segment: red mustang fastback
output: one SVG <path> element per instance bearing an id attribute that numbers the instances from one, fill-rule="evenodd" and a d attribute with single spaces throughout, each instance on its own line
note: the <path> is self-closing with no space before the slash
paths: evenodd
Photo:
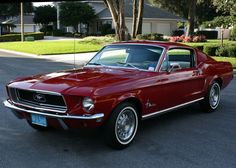
<path id="1" fill-rule="evenodd" d="M 30 126 L 38 130 L 46 130 L 51 127 L 60 127 L 64 129 L 87 127 L 100 127 L 104 128 L 104 135 L 105 139 L 109 145 L 115 148 L 123 148 L 128 146 L 133 140 L 136 134 L 139 124 L 141 120 L 179 108 L 199 101 L 205 112 L 212 112 L 218 107 L 220 100 L 220 93 L 230 82 L 233 78 L 233 72 L 232 65 L 227 62 L 218 62 L 200 51 L 196 49 L 181 44 L 161 42 L 145 42 L 128 42 L 116 43 L 106 46 L 100 51 L 83 67 L 79 69 L 63 71 L 53 73 L 22 78 L 11 82 L 6 87 L 9 97 L 4 103 L 5 106 L 11 109 L 18 118 L 22 119 L 26 119 Z"/>

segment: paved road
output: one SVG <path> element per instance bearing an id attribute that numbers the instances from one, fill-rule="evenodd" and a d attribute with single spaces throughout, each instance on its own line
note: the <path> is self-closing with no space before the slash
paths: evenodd
<path id="1" fill-rule="evenodd" d="M 102 138 L 97 130 L 87 130 L 71 131 L 55 130 L 48 132 L 41 133 L 34 130 L 27 126 L 26 121 L 16 119 L 9 110 L 0 105 L 0 168 L 40 168 L 45 167 L 56 168 L 61 167 L 65 168 L 78 167 L 82 168 L 103 167 L 121 167 L 150 168 L 154 167 L 167 168 L 236 168 L 236 79 L 234 79 L 227 89 L 223 90 L 221 104 L 218 110 L 214 113 L 210 114 L 206 114 L 202 112 L 198 104 L 193 105 L 183 109 L 148 120 L 144 121 L 134 142 L 129 148 L 121 151 L 115 151 L 104 145 Z M 39 73 L 71 68 L 71 64 L 60 63 L 42 59 L 23 58 L 12 56 L 8 54 L 0 53 L 0 102 L 6 98 L 5 88 L 4 87 L 7 82 L 19 76 L 28 75 Z"/>

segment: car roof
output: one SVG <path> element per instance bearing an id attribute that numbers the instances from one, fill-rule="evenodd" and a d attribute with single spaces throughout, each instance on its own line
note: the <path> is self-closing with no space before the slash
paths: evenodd
<path id="1" fill-rule="evenodd" d="M 137 41 L 130 41 L 116 42 L 111 44 L 137 44 L 141 45 L 139 44 L 143 45 L 141 44 L 146 45 L 155 45 L 160 46 L 166 48 L 171 47 L 169 46 L 174 47 L 190 47 L 190 46 L 179 43 L 170 42 L 160 41 L 156 41 L 142 40 L 144 41 L 139 40 Z"/>

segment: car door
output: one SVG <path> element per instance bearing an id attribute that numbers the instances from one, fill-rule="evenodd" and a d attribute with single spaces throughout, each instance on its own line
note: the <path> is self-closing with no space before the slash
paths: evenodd
<path id="1" fill-rule="evenodd" d="M 204 84 L 204 78 L 201 72 L 196 65 L 196 57 L 195 52 L 193 49 L 181 47 L 175 48 L 170 48 L 167 52 L 159 70 L 159 79 L 157 85 L 159 92 L 159 96 L 162 98 L 156 100 L 159 105 L 158 108 L 160 110 L 172 107 L 199 99 L 202 95 Z"/>

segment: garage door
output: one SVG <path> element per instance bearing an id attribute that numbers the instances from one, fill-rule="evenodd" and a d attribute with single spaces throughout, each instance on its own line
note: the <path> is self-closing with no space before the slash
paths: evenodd
<path id="1" fill-rule="evenodd" d="M 142 27 L 142 31 L 143 35 L 145 33 L 151 33 L 151 23 L 143 23 Z M 132 22 L 130 21 L 126 21 L 126 27 L 128 28 L 128 32 L 131 33 L 132 31 Z"/>
<path id="2" fill-rule="evenodd" d="M 166 35 L 171 35 L 170 24 L 168 23 L 157 23 L 157 33 L 160 33 Z"/>
<path id="3" fill-rule="evenodd" d="M 143 34 L 147 33 L 151 33 L 151 23 L 143 23 L 142 28 L 142 32 Z"/>

